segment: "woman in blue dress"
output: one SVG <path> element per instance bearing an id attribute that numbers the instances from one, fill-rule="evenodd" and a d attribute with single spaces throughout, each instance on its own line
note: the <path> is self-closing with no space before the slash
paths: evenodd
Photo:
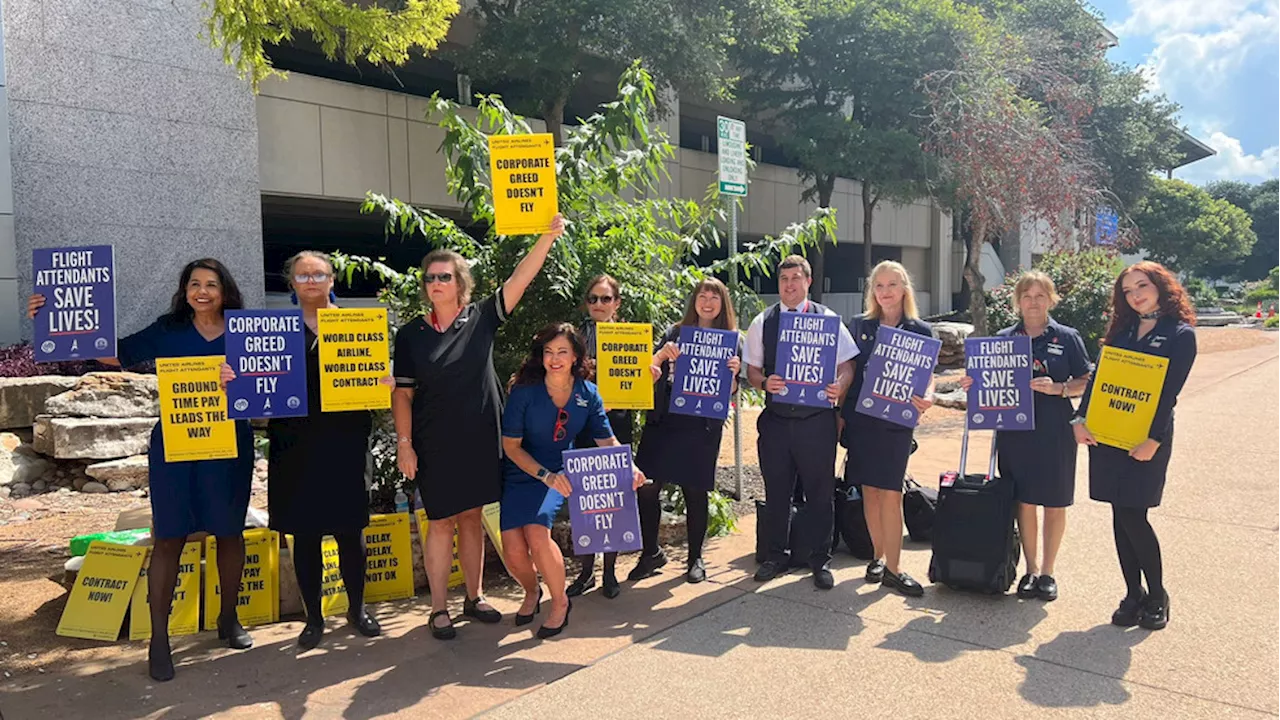
<path id="1" fill-rule="evenodd" d="M 218 539 L 217 567 L 220 578 L 241 578 L 244 560 L 243 530 L 250 494 L 254 455 L 251 430 L 248 421 L 236 421 L 237 458 L 166 463 L 161 425 L 157 424 L 152 433 L 148 456 L 149 488 L 153 520 L 153 545 L 148 580 L 152 633 L 149 650 L 149 671 L 152 678 L 161 682 L 173 679 L 174 671 L 168 634 L 169 612 L 178 577 L 180 556 L 189 535 L 204 530 Z M 227 268 L 217 260 L 205 258 L 191 262 L 184 267 L 169 312 L 144 329 L 118 341 L 118 358 L 101 360 L 106 365 L 129 367 L 161 358 L 171 358 L 225 355 L 223 311 L 243 308 L 241 293 Z M 217 622 L 218 636 L 236 650 L 252 647 L 252 638 L 238 621 L 235 604 L 223 602 Z M 29 302 L 30 314 L 33 318 L 44 304 L 44 296 L 34 295 Z"/>
<path id="2" fill-rule="evenodd" d="M 506 566 L 527 593 L 516 617 L 517 626 L 531 623 L 541 604 L 540 574 L 547 582 L 553 601 L 548 616 L 536 635 L 544 639 L 559 635 L 568 624 L 571 603 L 566 591 L 564 558 L 550 531 L 557 512 L 571 491 L 569 480 L 562 473 L 562 452 L 570 448 L 585 428 L 598 447 L 619 446 L 606 416 L 602 400 L 595 385 L 585 379 L 585 345 L 570 323 L 559 323 L 547 326 L 535 335 L 529 354 L 516 374 L 503 415 L 504 480 L 500 522 Z M 645 483 L 644 475 L 637 467 L 633 484 L 637 488 Z"/>

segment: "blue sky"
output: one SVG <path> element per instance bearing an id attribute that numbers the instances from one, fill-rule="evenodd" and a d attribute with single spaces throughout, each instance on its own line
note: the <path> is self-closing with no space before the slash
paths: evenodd
<path id="1" fill-rule="evenodd" d="M 1175 176 L 1199 185 L 1220 178 L 1253 182 L 1276 177 L 1280 171 L 1280 11 L 1280 0 L 1093 0 L 1094 7 L 1103 14 L 1106 26 L 1120 38 L 1120 45 L 1109 52 L 1109 59 L 1145 69 L 1157 89 L 1181 106 L 1181 121 L 1194 136 L 1217 150 L 1218 155 L 1175 171 Z"/>

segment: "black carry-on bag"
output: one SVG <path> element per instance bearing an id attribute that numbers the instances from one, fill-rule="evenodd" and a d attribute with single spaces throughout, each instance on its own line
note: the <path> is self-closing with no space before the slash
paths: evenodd
<path id="1" fill-rule="evenodd" d="M 960 470 L 944 472 L 940 477 L 938 498 L 932 534 L 932 556 L 928 573 L 929 580 L 955 589 L 1000 594 L 1007 592 L 1015 581 L 1020 554 L 1020 543 L 1015 523 L 1016 501 L 1013 482 L 996 477 L 996 450 L 993 438 L 988 474 L 966 474 L 969 431 L 966 419 L 960 459 Z"/>

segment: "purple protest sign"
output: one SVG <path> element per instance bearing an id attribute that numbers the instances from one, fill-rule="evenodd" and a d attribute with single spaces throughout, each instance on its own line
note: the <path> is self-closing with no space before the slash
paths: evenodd
<path id="1" fill-rule="evenodd" d="M 243 419 L 281 417 L 299 417 L 308 415 L 306 351 L 301 310 L 228 310 L 226 314 L 225 346 L 226 360 L 238 377 L 227 384 L 228 418 Z"/>
<path id="2" fill-rule="evenodd" d="M 43 248 L 33 250 L 33 292 L 44 296 L 47 302 L 37 313 L 33 321 L 33 342 L 35 359 L 40 362 L 108 358 L 116 356 L 115 294 L 113 250 L 111 246 L 89 246 L 85 247 Z"/>
<path id="3" fill-rule="evenodd" d="M 1010 431 L 1034 430 L 1035 426 L 1033 391 L 1030 386 L 1032 375 L 1031 340 L 1027 335 L 995 338 L 969 338 L 965 340 L 966 374 L 974 380 L 967 394 L 967 410 L 970 429 L 980 429 Z"/>
<path id="4" fill-rule="evenodd" d="M 624 552 L 638 550 L 642 548 L 636 493 L 633 489 L 634 470 L 630 445 L 564 451 L 562 455 L 565 475 L 573 488 L 568 499 L 575 555 L 583 555 L 604 552 Z"/>
<path id="5" fill-rule="evenodd" d="M 912 396 L 923 396 L 927 390 L 941 345 L 940 340 L 882 325 L 878 328 L 876 344 L 867 363 L 863 385 L 857 401 L 856 412 L 914 429 L 919 419 L 919 413 L 911 402 Z"/>
<path id="6" fill-rule="evenodd" d="M 669 412 L 723 420 L 727 419 L 733 378 L 726 361 L 737 353 L 738 332 L 685 326 L 680 329 L 678 344 L 680 353 L 675 362 L 673 374 Z"/>
<path id="7" fill-rule="evenodd" d="M 814 407 L 831 408 L 834 400 L 827 398 L 825 387 L 835 381 L 840 327 L 840 317 L 833 315 L 784 311 L 779 313 L 779 332 L 775 364 L 786 385 L 783 391 L 773 396 L 773 401 Z"/>

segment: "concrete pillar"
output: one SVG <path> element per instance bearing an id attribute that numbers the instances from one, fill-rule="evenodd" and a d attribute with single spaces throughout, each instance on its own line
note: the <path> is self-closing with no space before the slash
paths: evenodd
<path id="1" fill-rule="evenodd" d="M 930 209 L 930 260 L 929 264 L 932 308 L 931 312 L 935 314 L 947 313 L 952 310 L 952 295 L 954 291 L 952 264 L 953 257 L 952 248 L 952 215 L 944 212 L 935 204 Z"/>
<path id="2" fill-rule="evenodd" d="M 26 304 L 19 302 L 16 240 L 14 230 L 11 156 L 9 138 L 9 105 L 5 70 L 4 35 L 4 2 L 0 0 L 0 345 L 16 344 L 20 335 L 20 308 Z"/>

